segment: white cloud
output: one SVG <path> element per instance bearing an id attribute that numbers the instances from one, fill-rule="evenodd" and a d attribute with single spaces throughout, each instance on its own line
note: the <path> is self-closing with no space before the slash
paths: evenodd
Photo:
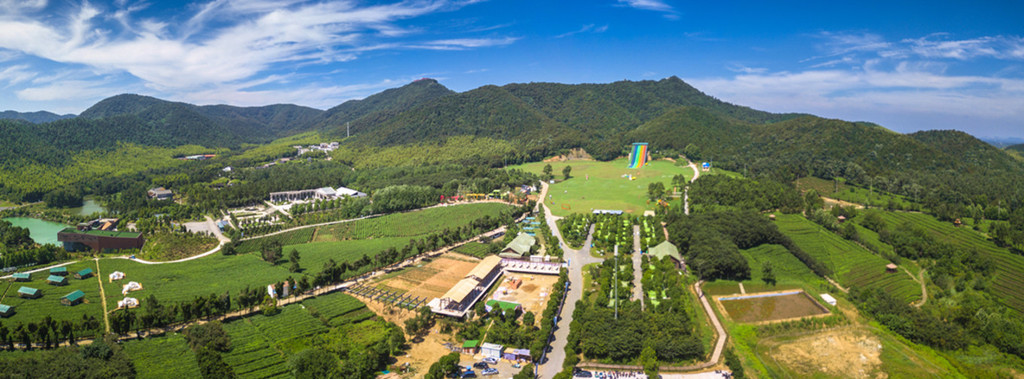
<path id="1" fill-rule="evenodd" d="M 15 65 L 0 69 L 0 82 L 7 82 L 7 86 L 15 85 L 20 83 L 29 81 L 37 76 L 37 73 L 28 71 L 28 65 Z"/>
<path id="2" fill-rule="evenodd" d="M 0 16 L 0 52 L 9 51 L 42 58 L 74 67 L 84 66 L 105 74 L 127 73 L 141 81 L 143 86 L 174 97 L 183 97 L 216 94 L 246 96 L 236 84 L 261 78 L 274 78 L 271 73 L 283 67 L 293 70 L 298 67 L 357 59 L 361 52 L 383 49 L 414 48 L 440 50 L 464 50 L 511 44 L 519 38 L 455 38 L 421 42 L 401 41 L 424 31 L 403 28 L 397 22 L 429 14 L 455 9 L 473 2 L 455 2 L 440 0 L 411 0 L 390 4 L 365 4 L 355 1 L 312 2 L 303 0 L 216 0 L 189 7 L 191 14 L 155 19 L 138 17 L 145 5 L 131 5 L 126 2 L 114 3 L 115 9 L 106 9 L 83 1 L 64 17 L 37 18 L 14 12 Z M 17 93 L 22 99 L 41 99 L 58 96 L 55 85 L 40 85 Z M 46 5 L 45 1 L 28 2 L 0 0 L 0 10 L 15 7 L 20 10 L 38 9 Z M 84 96 L 97 88 L 79 85 L 75 93 Z M 328 91 L 352 91 L 344 86 L 328 87 Z M 265 92 L 249 96 L 254 99 Z M 234 101 L 229 97 L 219 101 Z"/>
<path id="3" fill-rule="evenodd" d="M 664 13 L 664 17 L 671 19 L 678 19 L 678 15 L 675 9 L 671 6 L 660 0 L 619 0 L 619 4 L 637 9 L 655 11 Z"/>
<path id="4" fill-rule="evenodd" d="M 407 45 L 409 47 L 414 48 L 436 50 L 465 50 L 471 48 L 498 46 L 512 44 L 520 38 L 508 37 L 503 38 L 476 38 L 439 40 L 431 41 L 420 44 Z"/>
<path id="5" fill-rule="evenodd" d="M 583 26 L 579 29 L 561 34 L 554 37 L 555 38 L 562 38 L 582 33 L 590 32 L 593 33 L 602 33 L 608 30 L 608 25 L 598 26 L 596 28 L 594 24 L 588 24 Z"/>
<path id="6" fill-rule="evenodd" d="M 54 82 L 41 86 L 25 88 L 14 92 L 19 99 L 31 101 L 85 100 L 92 100 L 106 96 L 111 93 L 112 88 L 107 87 L 105 82 L 96 81 L 74 80 L 65 80 L 67 81 Z"/>

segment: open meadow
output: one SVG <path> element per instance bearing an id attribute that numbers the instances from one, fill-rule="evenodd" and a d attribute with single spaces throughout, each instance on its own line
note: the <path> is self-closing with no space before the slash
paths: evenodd
<path id="1" fill-rule="evenodd" d="M 784 247 L 780 245 L 765 244 L 753 248 L 740 251 L 750 265 L 752 279 L 742 281 L 746 293 L 760 292 L 817 287 L 826 282 L 815 274 Z M 703 283 L 703 290 L 710 295 L 728 295 L 741 293 L 738 285 L 740 282 L 728 280 L 718 280 L 711 282 Z M 771 262 L 776 281 L 774 285 L 767 284 L 762 280 L 764 264 Z"/>
<path id="2" fill-rule="evenodd" d="M 671 191 L 672 178 L 676 175 L 683 175 L 689 180 L 694 175 L 693 170 L 686 166 L 678 166 L 673 162 L 665 160 L 652 161 L 641 169 L 628 169 L 627 160 L 623 158 L 607 162 L 594 161 L 536 162 L 510 167 L 541 175 L 544 166 L 548 164 L 552 166 L 556 182 L 548 190 L 549 199 L 544 199 L 555 216 L 565 216 L 572 213 L 588 213 L 595 209 L 603 209 L 620 210 L 637 215 L 642 214 L 644 210 L 654 209 L 654 205 L 648 204 L 647 190 L 650 183 L 663 182 L 667 190 Z M 565 166 L 571 166 L 571 178 L 563 181 L 562 171 Z M 623 176 L 632 174 L 633 180 Z"/>

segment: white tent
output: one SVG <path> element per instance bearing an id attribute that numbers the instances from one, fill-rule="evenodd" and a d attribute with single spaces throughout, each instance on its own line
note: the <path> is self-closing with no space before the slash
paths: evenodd
<path id="1" fill-rule="evenodd" d="M 132 281 L 127 284 L 123 286 L 122 294 L 125 295 L 129 292 L 133 291 L 142 290 L 143 288 L 141 284 L 137 282 Z"/>
<path id="2" fill-rule="evenodd" d="M 109 279 L 111 282 L 116 280 L 120 280 L 124 278 L 125 274 L 124 273 L 119 271 L 112 272 L 114 273 L 109 274 Z"/>
<path id="3" fill-rule="evenodd" d="M 129 297 L 125 297 L 122 301 L 118 301 L 118 308 L 133 308 L 138 307 L 139 303 L 138 299 Z"/>

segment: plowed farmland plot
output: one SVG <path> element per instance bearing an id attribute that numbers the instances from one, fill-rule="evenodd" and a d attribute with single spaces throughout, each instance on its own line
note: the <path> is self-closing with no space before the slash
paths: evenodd
<path id="1" fill-rule="evenodd" d="M 782 293 L 756 294 L 732 297 L 721 297 L 717 299 L 733 320 L 740 322 L 752 322 L 773 321 L 825 314 L 829 313 L 803 292 L 786 292 Z"/>
<path id="2" fill-rule="evenodd" d="M 908 303 L 921 299 L 920 285 L 904 272 L 886 273 L 885 268 L 889 261 L 850 241 L 846 240 L 799 215 L 780 215 L 776 222 L 780 230 L 791 238 L 798 246 L 816 259 L 832 269 L 838 282 L 847 287 L 880 288 L 902 299 Z"/>
<path id="3" fill-rule="evenodd" d="M 424 297 L 428 300 L 444 295 L 455 283 L 464 278 L 478 264 L 479 260 L 452 253 L 448 253 L 421 266 L 404 269 L 395 275 L 375 283 L 382 285 L 390 290 L 399 291 L 415 297 Z"/>

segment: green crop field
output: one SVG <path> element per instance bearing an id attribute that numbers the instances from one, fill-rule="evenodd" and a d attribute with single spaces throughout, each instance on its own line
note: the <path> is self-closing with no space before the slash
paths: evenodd
<path id="1" fill-rule="evenodd" d="M 133 340 L 125 341 L 122 345 L 135 366 L 139 378 L 193 378 L 201 376 L 193 353 L 182 335 L 177 333 L 157 337 L 152 337 L 142 340 Z"/>
<path id="2" fill-rule="evenodd" d="M 284 245 L 292 245 L 310 242 L 316 227 L 310 227 L 291 231 L 271 236 L 242 241 L 238 246 L 236 250 L 240 252 L 249 252 L 256 251 L 260 249 L 261 244 L 277 241 Z"/>
<path id="3" fill-rule="evenodd" d="M 438 207 L 415 211 L 387 215 L 380 217 L 353 222 L 336 224 L 323 227 L 317 232 L 316 241 L 331 241 L 387 237 L 410 237 L 424 235 L 451 227 L 452 228 L 468 225 L 474 220 L 487 216 L 494 218 L 500 217 L 501 213 L 510 209 L 508 205 L 497 203 L 483 203 L 481 204 L 465 204 L 442 207 Z"/>
<path id="4" fill-rule="evenodd" d="M 453 251 L 463 254 L 480 258 L 482 258 L 486 256 L 490 250 L 490 245 L 485 243 L 474 242 L 472 243 L 468 243 L 458 247 Z"/>
<path id="5" fill-rule="evenodd" d="M 33 273 L 31 282 L 20 282 L 6 281 L 0 282 L 6 291 L 0 303 L 15 307 L 15 314 L 5 319 L 6 323 L 35 322 L 48 315 L 55 320 L 81 321 L 83 315 L 89 315 L 101 320 L 103 315 L 99 285 L 95 277 L 80 280 L 75 278 L 73 273 L 86 268 L 96 269 L 95 261 L 85 261 L 68 266 L 67 285 L 58 286 L 47 284 L 46 279 L 49 275 L 47 271 Z M 85 294 L 84 302 L 73 306 L 61 305 L 60 298 L 76 290 L 82 290 Z M 17 291 L 22 286 L 38 289 L 42 292 L 42 296 L 35 299 L 25 299 L 19 297 Z"/>
<path id="6" fill-rule="evenodd" d="M 746 258 L 751 268 L 752 279 L 743 282 L 746 292 L 760 292 L 796 288 L 801 288 L 805 285 L 817 285 L 825 281 L 812 272 L 806 265 L 801 262 L 784 247 L 780 245 L 765 244 L 751 249 L 741 250 L 741 254 Z M 777 283 L 773 286 L 765 284 L 762 278 L 763 267 L 765 262 L 771 262 Z"/>
<path id="7" fill-rule="evenodd" d="M 948 222 L 942 222 L 929 215 L 917 213 L 889 212 L 883 212 L 883 217 L 891 228 L 909 222 L 917 227 L 927 231 L 938 240 L 950 243 L 960 248 L 970 251 L 977 251 L 991 257 L 995 263 L 995 271 L 991 279 L 991 291 L 1003 302 L 1016 310 L 1024 312 L 1024 257 L 1014 254 L 1005 248 L 996 245 L 982 234 L 966 227 L 956 227 Z"/>
<path id="8" fill-rule="evenodd" d="M 890 262 L 854 243 L 844 239 L 799 215 L 780 215 L 776 222 L 780 230 L 791 238 L 803 250 L 833 270 L 835 278 L 845 287 L 871 287 L 882 288 L 891 294 L 908 302 L 916 301 L 921 298 L 920 285 L 902 270 L 895 273 L 885 273 L 885 266 Z"/>
<path id="9" fill-rule="evenodd" d="M 374 313 L 367 308 L 364 303 L 353 297 L 343 293 L 338 292 L 305 300 L 302 303 L 310 313 L 331 326 L 338 326 L 350 323 L 358 322 L 373 317 Z"/>
<path id="10" fill-rule="evenodd" d="M 553 174 L 558 181 L 562 179 L 562 169 L 567 165 L 572 167 L 571 179 L 554 183 L 549 190 L 550 198 L 544 199 L 555 216 L 565 216 L 572 213 L 588 213 L 593 209 L 603 209 L 622 210 L 639 216 L 645 210 L 654 209 L 653 205 L 647 204 L 647 190 L 650 183 L 663 182 L 667 190 L 671 191 L 672 176 L 683 174 L 688 180 L 694 175 L 693 170 L 685 166 L 678 166 L 667 160 L 654 161 L 640 169 L 627 169 L 627 159 L 618 159 L 610 162 L 584 161 L 552 162 Z M 508 168 L 515 168 L 538 174 L 542 173 L 543 167 L 549 163 L 535 162 Z M 636 180 L 630 180 L 622 175 L 633 175 Z"/>
<path id="11" fill-rule="evenodd" d="M 231 345 L 231 350 L 223 354 L 224 361 L 233 368 L 236 375 L 240 378 L 260 378 L 287 377 L 288 372 L 286 360 L 283 355 L 272 347 L 272 343 L 252 324 L 243 320 L 224 324 L 224 329 L 229 334 Z M 284 309 L 294 308 L 293 306 Z"/>
<path id="12" fill-rule="evenodd" d="M 283 246 L 283 251 L 286 258 L 293 248 L 300 253 L 300 266 L 314 273 L 319 272 L 323 266 L 329 259 L 334 259 L 338 263 L 355 261 L 361 258 L 364 254 L 372 258 L 382 251 L 392 247 L 397 249 L 406 246 L 409 241 L 409 237 L 392 237 L 390 238 L 379 238 L 364 240 L 357 240 L 326 242 L 313 242 L 304 244 Z M 371 268 L 365 267 L 366 271 Z"/>

